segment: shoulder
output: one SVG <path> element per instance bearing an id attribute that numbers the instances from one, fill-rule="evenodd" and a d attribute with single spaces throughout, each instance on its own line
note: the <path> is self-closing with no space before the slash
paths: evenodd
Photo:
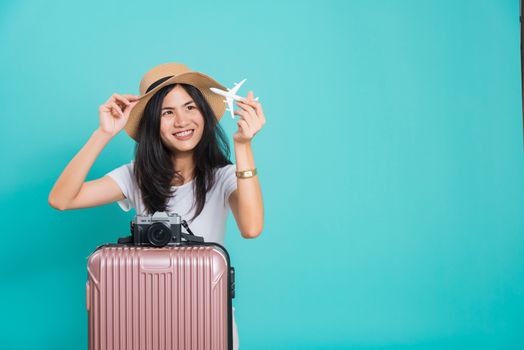
<path id="1" fill-rule="evenodd" d="M 216 188 L 225 195 L 227 199 L 231 193 L 237 188 L 237 180 L 235 172 L 236 172 L 236 164 L 229 164 L 222 167 L 216 169 Z"/>
<path id="2" fill-rule="evenodd" d="M 236 164 L 228 164 L 226 165 L 221 167 L 215 168 L 216 179 L 219 181 L 229 178 L 230 178 L 235 175 L 236 168 Z"/>
<path id="3" fill-rule="evenodd" d="M 134 172 L 133 171 L 134 165 L 134 161 L 130 161 L 129 163 L 124 164 L 119 167 L 121 169 L 123 169 L 130 173 Z"/>
<path id="4" fill-rule="evenodd" d="M 126 179 L 133 180 L 133 176 L 134 160 L 133 160 L 128 163 L 122 165 L 116 168 L 105 174 L 113 178 Z"/>
<path id="5" fill-rule="evenodd" d="M 234 171 L 236 167 L 236 165 L 234 164 L 227 164 L 227 165 L 220 167 L 215 168 L 215 171 L 218 173 L 222 173 L 229 172 L 233 170 Z"/>

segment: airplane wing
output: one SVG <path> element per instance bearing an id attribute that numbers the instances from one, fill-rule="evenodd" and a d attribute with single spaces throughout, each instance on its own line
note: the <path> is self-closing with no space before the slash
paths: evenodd
<path id="1" fill-rule="evenodd" d="M 243 97 L 236 95 L 235 96 L 234 94 L 233 99 L 240 100 L 246 99 L 248 97 Z M 259 97 L 257 97 L 252 100 L 258 101 Z"/>
<path id="2" fill-rule="evenodd" d="M 231 116 L 234 120 L 233 105 L 233 99 L 228 97 L 226 99 L 227 101 L 228 109 L 231 113 Z"/>
<path id="3" fill-rule="evenodd" d="M 247 79 L 243 79 L 242 81 L 236 84 L 235 85 L 233 88 L 229 89 L 229 93 L 233 95 L 236 94 L 236 93 L 241 86 Z"/>

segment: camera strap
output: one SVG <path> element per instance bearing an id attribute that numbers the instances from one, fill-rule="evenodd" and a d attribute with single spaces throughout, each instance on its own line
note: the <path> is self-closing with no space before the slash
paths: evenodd
<path id="1" fill-rule="evenodd" d="M 182 226 L 186 229 L 189 234 L 194 236 L 193 232 L 190 229 L 186 221 L 187 220 L 182 220 L 181 225 L 182 223 Z"/>

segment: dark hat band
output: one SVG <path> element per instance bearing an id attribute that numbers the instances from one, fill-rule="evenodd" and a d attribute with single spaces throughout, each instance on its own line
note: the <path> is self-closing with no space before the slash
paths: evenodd
<path id="1" fill-rule="evenodd" d="M 153 89 L 157 86 L 159 85 L 170 78 L 174 76 L 172 74 L 171 76 L 167 76 L 160 79 L 151 84 L 146 91 L 146 93 L 147 93 Z"/>

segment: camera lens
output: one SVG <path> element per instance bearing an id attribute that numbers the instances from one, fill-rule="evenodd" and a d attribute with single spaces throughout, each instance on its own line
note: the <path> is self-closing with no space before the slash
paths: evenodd
<path id="1" fill-rule="evenodd" d="M 149 242 L 154 246 L 162 247 L 169 243 L 172 237 L 171 230 L 163 224 L 159 222 L 152 224 L 149 228 L 147 232 L 147 238 Z"/>

